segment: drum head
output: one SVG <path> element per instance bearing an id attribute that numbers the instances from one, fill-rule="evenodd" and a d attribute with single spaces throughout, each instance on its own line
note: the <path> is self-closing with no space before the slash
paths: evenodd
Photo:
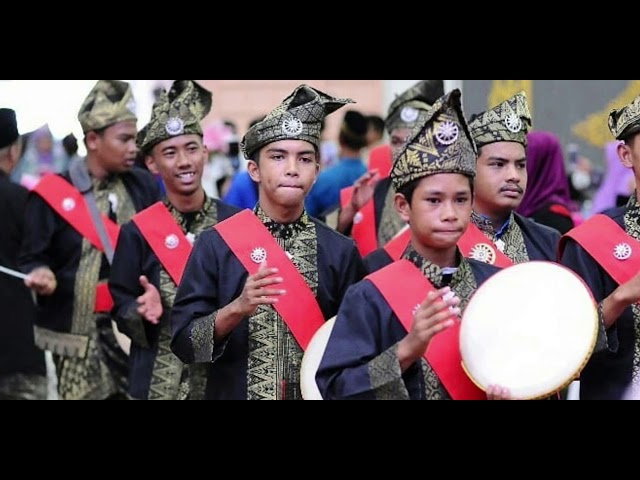
<path id="1" fill-rule="evenodd" d="M 597 306 L 590 291 L 581 278 L 568 269 L 555 263 L 534 261 L 506 268 L 488 279 L 475 293 L 463 314 L 460 335 L 460 347 L 464 368 L 471 379 L 484 391 L 493 384 L 508 388 L 515 399 L 532 399 L 546 397 L 562 389 L 578 376 L 594 349 L 598 331 Z"/>
<path id="2" fill-rule="evenodd" d="M 331 334 L 335 321 L 335 317 L 326 322 L 314 335 L 305 352 L 301 365 L 300 377 L 301 393 L 304 400 L 323 400 L 317 385 L 315 377 Z"/>

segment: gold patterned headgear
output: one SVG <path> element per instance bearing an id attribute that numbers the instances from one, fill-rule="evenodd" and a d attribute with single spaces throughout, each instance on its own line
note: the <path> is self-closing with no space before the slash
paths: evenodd
<path id="1" fill-rule="evenodd" d="M 456 89 L 437 100 L 431 109 L 421 113 L 417 124 L 403 147 L 396 152 L 391 175 L 394 188 L 398 191 L 404 186 L 413 181 L 427 176 L 444 173 L 458 173 L 474 178 L 476 173 L 476 148 L 463 113 L 460 90 Z"/>
<path id="2" fill-rule="evenodd" d="M 201 122 L 211 110 L 212 104 L 212 94 L 192 80 L 175 80 L 169 92 L 163 91 L 153 107 L 150 122 L 138 133 L 137 141 L 139 149 L 147 154 L 156 144 L 176 136 L 194 134 L 203 136 Z"/>
<path id="3" fill-rule="evenodd" d="M 332 97 L 307 85 L 300 85 L 275 109 L 260 122 L 251 127 L 242 140 L 241 146 L 246 158 L 250 158 L 253 154 L 267 144 L 282 140 L 304 140 L 319 148 L 322 125 L 323 120 L 326 116 L 347 104 L 356 102 L 350 99 L 341 99 Z"/>
<path id="4" fill-rule="evenodd" d="M 525 92 L 520 92 L 492 109 L 478 115 L 474 115 L 469 122 L 470 129 L 478 149 L 488 144 L 499 142 L 516 142 L 522 144 L 525 148 L 527 144 L 526 136 L 532 124 L 530 112 Z"/>
<path id="5" fill-rule="evenodd" d="M 135 110 L 135 102 L 131 88 L 127 82 L 116 80 L 100 80 L 93 88 L 84 101 L 78 114 L 78 119 L 85 134 L 90 131 L 103 129 L 116 123 L 126 121 L 137 121 Z"/>
<path id="6" fill-rule="evenodd" d="M 420 112 L 428 110 L 437 100 L 444 95 L 444 80 L 422 80 L 395 98 L 389 108 L 385 124 L 386 129 L 389 134 L 395 129 L 404 128 L 413 129 L 418 119 Z"/>
<path id="7" fill-rule="evenodd" d="M 608 122 L 609 128 L 614 137 L 618 140 L 624 140 L 633 134 L 640 131 L 640 96 L 637 96 L 633 102 L 618 110 L 612 110 L 609 115 Z"/>

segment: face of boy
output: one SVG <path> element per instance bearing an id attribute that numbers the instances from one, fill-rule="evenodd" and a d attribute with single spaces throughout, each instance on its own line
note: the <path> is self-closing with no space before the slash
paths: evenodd
<path id="1" fill-rule="evenodd" d="M 410 202 L 401 194 L 396 195 L 396 206 L 402 218 L 411 225 L 414 238 L 421 244 L 427 247 L 437 249 L 448 249 L 455 245 L 466 230 L 470 221 L 472 206 L 472 197 L 470 179 L 466 176 L 454 173 L 443 173 L 429 176 L 421 179 L 414 192 Z"/>
<path id="2" fill-rule="evenodd" d="M 318 156 L 314 147 L 311 143 L 301 140 L 283 140 L 268 144 L 260 150 L 258 163 L 249 160 L 248 169 L 252 179 L 259 184 L 261 202 L 266 201 L 273 205 L 289 208 L 303 204 L 306 196 L 313 186 L 317 178 L 319 169 Z"/>
<path id="3" fill-rule="evenodd" d="M 525 194 L 527 185 L 526 153 L 523 145 L 516 142 L 497 142 L 481 147 L 477 161 L 477 175 L 475 181 L 475 203 L 479 212 L 486 214 L 510 212 L 518 208 Z"/>
<path id="4" fill-rule="evenodd" d="M 207 147 L 203 145 L 202 137 L 195 134 L 177 136 L 166 140 L 154 146 L 150 154 L 146 158 L 147 165 L 152 172 L 161 176 L 168 191 L 182 195 L 190 195 L 200 190 L 204 165 L 208 157 Z"/>

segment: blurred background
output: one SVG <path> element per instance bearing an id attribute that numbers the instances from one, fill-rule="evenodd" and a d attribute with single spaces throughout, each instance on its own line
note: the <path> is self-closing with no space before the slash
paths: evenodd
<path id="1" fill-rule="evenodd" d="M 446 91 L 456 87 L 463 91 L 463 103 L 467 116 L 490 108 L 521 90 L 527 93 L 533 116 L 533 129 L 554 132 L 563 147 L 567 172 L 573 179 L 574 194 L 580 194 L 580 200 L 589 202 L 607 172 L 606 147 L 612 139 L 607 127 L 608 112 L 631 102 L 640 92 L 640 80 L 445 80 Z M 211 115 L 205 120 L 205 138 L 212 153 L 231 158 L 225 162 L 213 162 L 209 174 L 222 190 L 219 178 L 228 178 L 244 168 L 244 161 L 238 159 L 237 145 L 252 121 L 265 115 L 300 83 L 305 83 L 335 96 L 350 97 L 358 102 L 351 107 L 364 115 L 384 118 L 389 104 L 395 96 L 414 84 L 419 80 L 197 80 L 206 88 L 213 92 L 214 104 Z M 45 170 L 62 170 L 72 156 L 84 154 L 81 130 L 76 118 L 78 108 L 97 80 L 0 80 L 0 106 L 16 109 L 21 133 L 35 133 L 25 152 L 26 159 L 15 174 L 16 180 L 29 184 L 31 174 L 37 175 L 34 165 L 44 157 Z M 140 127 L 148 122 L 153 102 L 162 89 L 170 86 L 173 80 L 127 80 L 133 87 Z M 328 117 L 323 136 L 327 143 L 326 155 L 332 156 L 331 144 L 336 142 L 343 117 L 348 108 Z"/>

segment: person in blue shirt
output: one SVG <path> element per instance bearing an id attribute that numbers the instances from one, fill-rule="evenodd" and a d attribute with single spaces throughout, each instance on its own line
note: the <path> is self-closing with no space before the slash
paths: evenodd
<path id="1" fill-rule="evenodd" d="M 247 170 L 236 174 L 227 193 L 223 198 L 224 203 L 243 209 L 253 209 L 258 202 L 258 184 L 253 182 Z"/>
<path id="2" fill-rule="evenodd" d="M 366 117 L 356 111 L 347 111 L 339 134 L 340 154 L 340 161 L 337 166 L 331 167 L 320 173 L 316 183 L 306 199 L 306 208 L 309 215 L 322 219 L 326 213 L 338 207 L 340 199 L 340 191 L 352 185 L 365 173 L 367 169 L 361 158 L 361 151 L 367 144 L 367 133 L 368 127 Z"/>

